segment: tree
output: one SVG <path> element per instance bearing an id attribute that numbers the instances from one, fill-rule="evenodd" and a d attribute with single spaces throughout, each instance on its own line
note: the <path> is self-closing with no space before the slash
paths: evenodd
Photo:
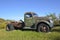
<path id="1" fill-rule="evenodd" d="M 51 14 L 47 15 L 47 17 L 52 17 L 52 19 L 54 23 L 54 25 L 60 25 L 58 18 L 55 14 L 56 13 L 49 13 Z M 60 16 L 59 14 L 59 18 L 60 20 Z"/>
<path id="2" fill-rule="evenodd" d="M 49 13 L 51 14 L 47 15 L 47 17 L 52 17 L 52 20 L 58 19 L 57 18 L 55 14 L 56 13 Z"/>

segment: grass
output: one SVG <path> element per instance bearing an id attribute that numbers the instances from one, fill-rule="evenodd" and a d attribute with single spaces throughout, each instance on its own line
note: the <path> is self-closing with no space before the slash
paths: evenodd
<path id="1" fill-rule="evenodd" d="M 52 32 L 46 33 L 39 32 L 31 31 L 27 30 L 29 31 L 23 31 L 19 30 L 7 31 L 5 29 L 1 29 L 0 32 L 0 40 L 60 40 L 60 27 L 56 27 L 52 29 Z"/>

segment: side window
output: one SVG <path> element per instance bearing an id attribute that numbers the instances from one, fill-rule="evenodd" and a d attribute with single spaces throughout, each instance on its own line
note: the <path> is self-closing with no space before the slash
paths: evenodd
<path id="1" fill-rule="evenodd" d="M 32 17 L 32 14 L 26 14 L 27 19 L 28 18 Z"/>

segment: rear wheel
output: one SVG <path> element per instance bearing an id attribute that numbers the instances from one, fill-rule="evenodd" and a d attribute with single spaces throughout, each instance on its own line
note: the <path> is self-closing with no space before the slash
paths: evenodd
<path id="1" fill-rule="evenodd" d="M 38 25 L 37 31 L 40 32 L 49 32 L 50 30 L 49 26 L 47 24 L 43 23 L 42 23 Z"/>
<path id="2" fill-rule="evenodd" d="M 6 27 L 6 30 L 9 31 L 14 30 L 15 29 L 13 25 L 12 24 L 8 24 Z"/>

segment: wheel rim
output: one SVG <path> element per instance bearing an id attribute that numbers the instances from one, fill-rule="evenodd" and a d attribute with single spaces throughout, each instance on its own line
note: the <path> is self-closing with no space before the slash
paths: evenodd
<path id="1" fill-rule="evenodd" d="M 47 30 L 47 28 L 46 27 L 42 27 L 40 28 L 42 32 L 46 32 Z"/>
<path id="2" fill-rule="evenodd" d="M 40 31 L 43 32 L 48 32 L 48 28 L 49 29 L 47 25 L 40 25 Z"/>

